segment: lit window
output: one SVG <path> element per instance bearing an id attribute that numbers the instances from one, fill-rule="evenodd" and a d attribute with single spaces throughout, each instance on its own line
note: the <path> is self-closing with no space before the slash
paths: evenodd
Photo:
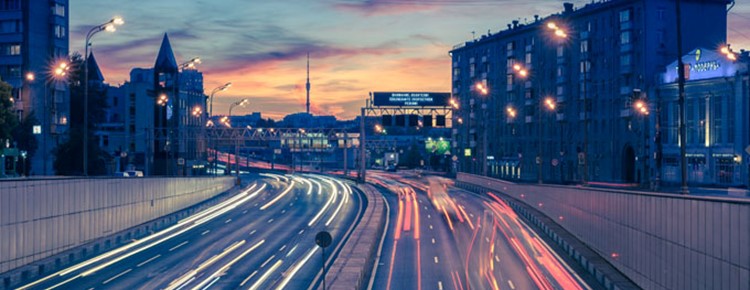
<path id="1" fill-rule="evenodd" d="M 631 21 L 631 10 L 629 9 L 624 10 L 620 11 L 619 15 L 619 19 L 621 23 Z"/>
<path id="2" fill-rule="evenodd" d="M 54 30 L 56 39 L 57 38 L 65 38 L 66 36 L 66 31 L 65 26 L 59 25 L 55 25 Z"/>
<path id="3" fill-rule="evenodd" d="M 620 42 L 622 45 L 631 43 L 631 32 L 629 31 L 622 31 L 620 35 Z"/>
<path id="4" fill-rule="evenodd" d="M 57 15 L 55 16 L 65 17 L 65 7 L 63 4 L 57 3 L 55 3 L 51 5 L 52 14 Z"/>
<path id="5" fill-rule="evenodd" d="M 7 55 L 20 55 L 21 53 L 21 45 L 19 44 L 16 44 L 8 46 L 7 53 Z"/>

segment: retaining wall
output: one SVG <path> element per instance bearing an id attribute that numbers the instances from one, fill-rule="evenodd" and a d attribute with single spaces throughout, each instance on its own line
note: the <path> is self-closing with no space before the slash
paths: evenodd
<path id="1" fill-rule="evenodd" d="M 147 222 L 199 203 L 228 190 L 234 186 L 235 177 L 201 177 L 199 178 L 103 178 L 87 179 L 67 178 L 57 179 L 0 181 L 0 274 L 60 253 L 95 240 Z"/>
<path id="2" fill-rule="evenodd" d="M 514 184 L 495 179 L 459 173 L 456 181 L 477 185 L 491 190 L 503 192 L 539 210 L 593 249 L 638 285 L 646 289 L 750 289 L 750 200 L 726 198 L 687 196 L 645 192 L 599 189 L 579 187 Z"/>

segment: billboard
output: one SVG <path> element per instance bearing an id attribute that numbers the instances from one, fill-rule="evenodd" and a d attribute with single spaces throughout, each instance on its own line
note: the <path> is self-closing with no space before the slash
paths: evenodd
<path id="1" fill-rule="evenodd" d="M 422 92 L 373 92 L 373 106 L 394 106 L 401 107 L 405 106 L 426 107 L 449 107 L 450 93 Z"/>

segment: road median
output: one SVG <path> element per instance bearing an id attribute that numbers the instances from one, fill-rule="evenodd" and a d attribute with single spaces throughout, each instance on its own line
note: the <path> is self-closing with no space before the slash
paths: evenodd
<path id="1" fill-rule="evenodd" d="M 368 201 L 368 205 L 360 222 L 356 227 L 348 241 L 341 250 L 333 264 L 328 270 L 326 277 L 328 284 L 327 289 L 362 289 L 366 286 L 372 272 L 373 265 L 372 261 L 376 258 L 378 245 L 384 230 L 384 224 L 386 219 L 385 206 L 383 198 L 375 188 L 367 183 L 363 185 L 359 185 Z"/>

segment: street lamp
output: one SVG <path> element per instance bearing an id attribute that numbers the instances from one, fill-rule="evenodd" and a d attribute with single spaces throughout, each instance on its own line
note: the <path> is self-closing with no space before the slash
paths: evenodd
<path id="1" fill-rule="evenodd" d="M 213 89 L 210 95 L 209 112 L 209 118 L 213 115 L 212 112 L 212 107 L 214 96 L 217 92 L 224 91 L 231 87 L 232 84 L 231 81 Z"/>
<path id="2" fill-rule="evenodd" d="M 237 106 L 241 106 L 244 107 L 249 101 L 248 97 L 243 99 L 235 102 L 231 104 L 229 108 L 229 112 L 228 116 L 232 116 L 232 109 Z"/>
<path id="3" fill-rule="evenodd" d="M 200 117 L 202 113 L 202 111 L 201 107 L 196 105 L 193 109 L 192 114 L 193 117 Z"/>
<path id="4" fill-rule="evenodd" d="M 42 117 L 43 129 L 43 153 L 43 174 L 48 175 L 48 150 L 49 152 L 48 143 L 48 136 L 51 132 L 51 122 L 49 119 L 50 113 L 48 97 L 48 90 L 45 89 L 43 104 L 44 115 Z M 62 81 L 66 80 L 70 67 L 69 63 L 67 61 L 63 60 L 52 67 L 50 73 L 54 81 Z M 35 78 L 33 73 L 27 73 L 26 78 L 30 83 Z"/>
<path id="5" fill-rule="evenodd" d="M 724 55 L 727 59 L 732 61 L 736 61 L 737 59 L 736 53 L 732 50 L 730 44 L 726 44 L 726 45 L 721 47 L 720 49 L 720 53 Z"/>
<path id="6" fill-rule="evenodd" d="M 191 59 L 190 60 L 179 65 L 179 68 L 184 70 L 185 69 L 193 69 L 197 66 L 196 65 L 201 63 L 201 61 L 200 57 L 195 57 Z"/>
<path id="7" fill-rule="evenodd" d="M 97 33 L 103 31 L 113 32 L 116 31 L 116 27 L 124 24 L 122 17 L 113 17 L 110 21 L 94 27 L 88 32 L 85 41 L 85 52 L 83 64 L 84 68 L 84 134 L 83 149 L 84 153 L 83 160 L 83 175 L 88 176 L 88 88 L 89 84 L 88 75 L 88 64 L 89 48 L 91 45 L 91 38 Z"/>
<path id="8" fill-rule="evenodd" d="M 483 138 L 482 145 L 482 159 L 481 163 L 482 167 L 482 175 L 487 177 L 487 166 L 488 168 L 487 159 L 488 142 L 487 125 L 487 118 L 488 120 L 487 111 L 487 98 L 482 98 L 482 106 L 481 106 L 483 114 L 482 127 Z M 475 86 L 475 90 L 482 96 L 488 96 L 489 90 L 487 86 L 482 82 L 478 82 Z"/>
<path id="9" fill-rule="evenodd" d="M 538 150 L 538 154 L 536 160 L 538 167 L 538 183 L 541 184 L 543 183 L 543 157 L 542 159 L 543 152 L 542 148 L 543 144 L 543 137 L 542 130 L 543 132 L 542 119 L 543 110 L 546 109 L 550 111 L 555 111 L 557 106 L 555 101 L 552 97 L 547 97 L 542 100 L 540 100 L 538 116 Z"/>

